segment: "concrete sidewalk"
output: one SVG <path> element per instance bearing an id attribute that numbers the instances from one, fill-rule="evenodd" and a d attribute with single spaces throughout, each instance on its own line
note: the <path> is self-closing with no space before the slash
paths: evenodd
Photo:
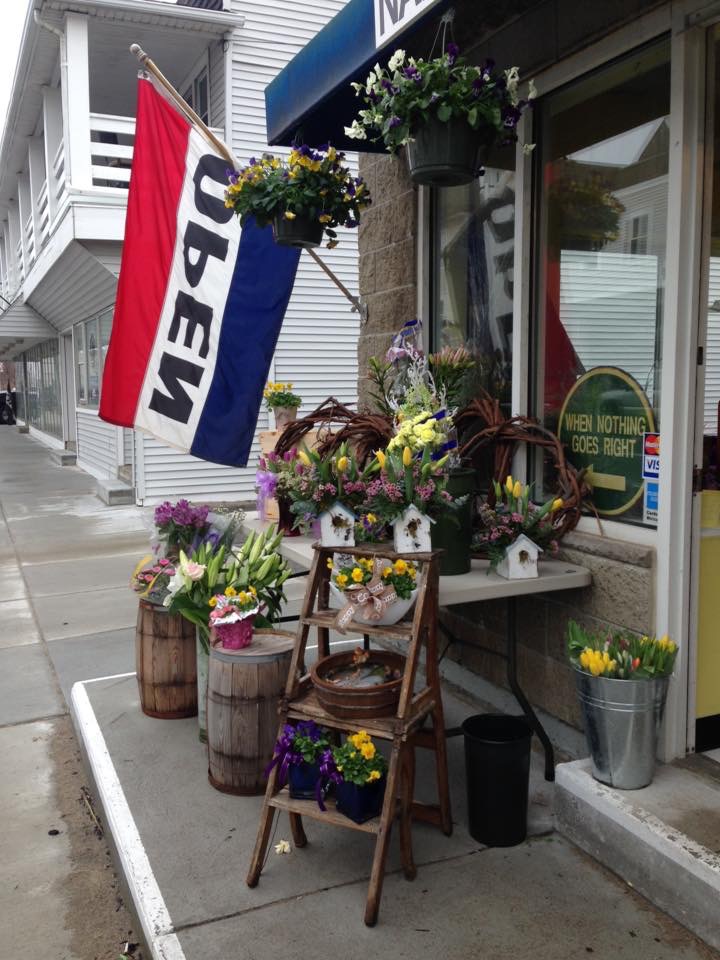
<path id="1" fill-rule="evenodd" d="M 52 466 L 48 452 L 33 439 L 0 429 L 0 623 L 0 749 L 5 777 L 0 793 L 9 822 L 17 825 L 34 811 L 39 850 L 27 845 L 25 831 L 7 831 L 0 845 L 1 871 L 15 878 L 0 885 L 0 955 L 85 960 L 86 955 L 116 960 L 118 950 L 86 954 L 77 949 L 77 926 L 97 922 L 93 905 L 64 896 L 63 885 L 73 870 L 71 846 L 48 847 L 45 827 L 53 818 L 58 769 L 52 753 L 73 683 L 111 676 L 77 687 L 85 701 L 83 736 L 92 728 L 93 750 L 102 754 L 106 822 L 139 902 L 150 891 L 156 924 L 152 955 L 177 960 L 263 960 L 341 954 L 349 960 L 376 957 L 517 960 L 561 960 L 590 955 L 605 960 L 719 957 L 552 830 L 552 789 L 534 772 L 531 840 L 512 849 L 483 849 L 468 835 L 465 824 L 462 743 L 451 739 L 451 787 L 456 827 L 451 839 L 422 824 L 412 830 L 419 875 L 409 884 L 397 870 L 397 840 L 394 836 L 378 926 L 368 930 L 362 920 L 371 854 L 368 837 L 308 822 L 309 847 L 280 856 L 271 851 L 258 888 L 249 891 L 244 882 L 261 800 L 220 795 L 207 783 L 205 754 L 197 740 L 194 721 L 155 721 L 141 715 L 134 676 L 133 649 L 136 599 L 126 585 L 132 567 L 148 546 L 141 510 L 103 505 L 91 493 L 95 483 L 77 469 Z M 448 695 L 446 707 L 451 726 L 479 708 Z M 278 824 L 275 841 L 291 837 L 286 818 Z M 431 772 L 424 761 L 420 779 L 427 784 Z M 146 873 L 132 873 L 140 859 Z M 22 895 L 12 889 L 21 877 Z"/>

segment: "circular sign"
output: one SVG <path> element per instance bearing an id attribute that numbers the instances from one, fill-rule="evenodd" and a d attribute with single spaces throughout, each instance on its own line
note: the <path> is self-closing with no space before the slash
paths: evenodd
<path id="1" fill-rule="evenodd" d="M 580 377 L 567 394 L 561 411 L 558 431 L 560 439 L 566 446 L 568 459 L 577 469 L 587 469 L 586 479 L 593 489 L 593 503 L 599 514 L 609 516 L 623 514 L 637 502 L 643 492 L 643 434 L 655 432 L 653 411 L 644 392 L 635 379 L 623 370 L 612 367 L 596 367 Z"/>

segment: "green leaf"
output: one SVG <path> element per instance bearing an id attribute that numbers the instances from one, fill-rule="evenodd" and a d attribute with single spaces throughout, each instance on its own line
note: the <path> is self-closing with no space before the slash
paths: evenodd
<path id="1" fill-rule="evenodd" d="M 452 114 L 452 110 L 447 104 L 443 103 L 437 110 L 437 115 L 438 119 L 442 122 L 447 122 L 450 118 Z"/>

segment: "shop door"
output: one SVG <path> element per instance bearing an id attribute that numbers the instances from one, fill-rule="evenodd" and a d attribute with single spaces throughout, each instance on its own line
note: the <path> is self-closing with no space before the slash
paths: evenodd
<path id="1" fill-rule="evenodd" d="M 696 442 L 694 511 L 695 551 L 695 587 L 697 599 L 697 660 L 695 698 L 695 751 L 710 752 L 720 761 L 720 439 L 719 432 L 720 410 L 720 24 L 710 31 L 708 55 L 708 95 L 706 178 L 704 201 L 704 242 L 706 251 L 701 297 L 701 338 L 702 362 L 699 366 Z"/>

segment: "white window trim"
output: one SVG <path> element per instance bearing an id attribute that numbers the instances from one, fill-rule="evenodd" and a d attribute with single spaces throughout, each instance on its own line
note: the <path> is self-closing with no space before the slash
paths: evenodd
<path id="1" fill-rule="evenodd" d="M 208 120 L 207 125 L 212 126 L 214 118 L 210 114 L 211 101 L 210 92 L 210 66 L 209 49 L 206 49 L 197 60 L 178 88 L 182 97 L 189 86 L 194 89 L 194 83 L 204 71 L 207 79 L 208 93 Z"/>

